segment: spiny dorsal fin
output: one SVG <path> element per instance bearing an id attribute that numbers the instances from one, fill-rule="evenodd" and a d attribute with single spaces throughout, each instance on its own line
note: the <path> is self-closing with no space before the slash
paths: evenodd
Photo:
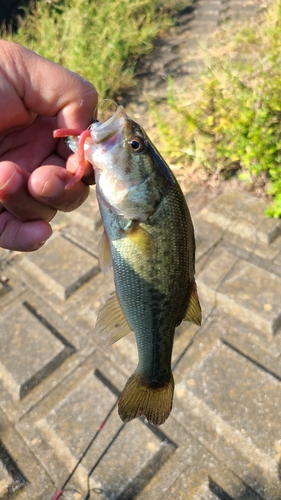
<path id="1" fill-rule="evenodd" d="M 199 301 L 196 284 L 194 279 L 192 286 L 192 289 L 189 303 L 188 307 L 184 320 L 192 322 L 199 326 L 201 325 L 202 317 L 201 307 Z"/>
<path id="2" fill-rule="evenodd" d="M 103 307 L 99 311 L 95 329 L 95 333 L 103 339 L 107 345 L 113 344 L 128 334 L 132 330 L 127 321 L 125 317 L 116 294 L 117 293 L 113 292 Z"/>
<path id="3" fill-rule="evenodd" d="M 112 265 L 112 257 L 109 240 L 104 230 L 98 245 L 99 264 L 100 268 L 104 274 L 107 272 Z"/>

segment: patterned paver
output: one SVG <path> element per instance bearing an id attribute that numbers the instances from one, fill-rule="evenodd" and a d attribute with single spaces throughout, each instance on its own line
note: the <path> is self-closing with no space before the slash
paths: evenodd
<path id="1" fill-rule="evenodd" d="M 67 500 L 89 499 L 190 500 L 279 500 L 281 496 L 281 433 L 279 424 L 281 409 L 280 387 L 281 375 L 281 221 L 264 219 L 265 202 L 246 193 L 228 190 L 202 204 L 199 193 L 186 192 L 194 222 L 197 244 L 197 283 L 203 310 L 203 323 L 200 328 L 185 322 L 176 331 L 173 362 L 176 385 L 174 407 L 170 418 L 158 429 L 139 419 L 124 425 L 117 415 L 116 400 L 127 379 L 138 363 L 134 336 L 130 334 L 115 345 L 106 348 L 94 334 L 97 312 L 113 288 L 112 271 L 103 276 L 98 267 L 97 246 L 101 233 L 101 223 L 93 188 L 87 202 L 72 214 L 58 214 L 54 220 L 54 235 L 39 251 L 26 255 L 0 250 L 0 297 L 1 319 L 0 372 L 0 499 L 51 500 L 64 482 L 107 415 L 108 420 L 74 474 L 63 496 Z M 198 0 L 192 8 L 186 8 L 178 20 L 178 26 L 162 48 L 158 46 L 151 71 L 158 68 L 152 88 L 148 82 L 146 90 L 161 93 L 161 85 L 169 71 L 180 78 L 190 71 L 195 59 L 184 57 L 186 48 L 197 36 L 218 27 L 222 21 L 255 13 L 260 3 L 256 1 Z M 149 58 L 144 63 L 149 74 Z M 154 86 L 158 77 L 159 89 Z"/>

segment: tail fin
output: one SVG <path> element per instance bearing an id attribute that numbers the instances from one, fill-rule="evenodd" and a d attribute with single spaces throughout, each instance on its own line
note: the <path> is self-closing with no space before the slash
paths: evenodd
<path id="1" fill-rule="evenodd" d="M 139 376 L 135 372 L 128 380 L 122 393 L 121 394 L 118 405 L 118 412 L 121 419 L 126 422 L 143 415 L 152 424 L 156 426 L 163 424 L 170 414 L 172 407 L 174 387 L 174 382 L 172 373 L 169 381 L 165 386 L 158 388 L 152 388 L 142 382 Z"/>

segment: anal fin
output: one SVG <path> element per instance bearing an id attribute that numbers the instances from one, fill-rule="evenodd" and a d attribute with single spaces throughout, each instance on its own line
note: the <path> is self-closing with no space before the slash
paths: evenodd
<path id="1" fill-rule="evenodd" d="M 192 322 L 199 326 L 201 325 L 202 317 L 201 307 L 200 304 L 197 291 L 197 286 L 195 280 L 194 280 L 192 284 L 192 288 L 188 307 L 184 320 Z"/>

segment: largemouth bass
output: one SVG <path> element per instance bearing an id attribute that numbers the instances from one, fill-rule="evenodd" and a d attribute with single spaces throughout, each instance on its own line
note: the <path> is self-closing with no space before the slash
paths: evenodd
<path id="1" fill-rule="evenodd" d="M 119 398 L 118 412 L 122 420 L 126 422 L 142 415 L 151 423 L 157 426 L 164 423 L 172 409 L 174 382 L 171 367 L 171 360 L 175 329 L 185 319 L 201 325 L 201 310 L 195 285 L 195 246 L 193 226 L 185 198 L 175 177 L 140 125 L 129 118 L 122 107 L 118 107 L 113 116 L 102 124 L 97 121 L 78 137 L 68 137 L 68 145 L 75 152 L 79 150 L 80 166 L 71 184 L 83 175 L 83 156 L 94 166 L 97 197 L 104 227 L 104 232 L 99 247 L 100 263 L 102 270 L 106 271 L 112 263 L 116 290 L 99 312 L 95 332 L 104 338 L 107 343 L 113 343 L 133 330 L 137 343 L 139 361 L 136 371 L 132 374 Z M 64 131 L 56 136 L 71 135 L 71 131 Z"/>

